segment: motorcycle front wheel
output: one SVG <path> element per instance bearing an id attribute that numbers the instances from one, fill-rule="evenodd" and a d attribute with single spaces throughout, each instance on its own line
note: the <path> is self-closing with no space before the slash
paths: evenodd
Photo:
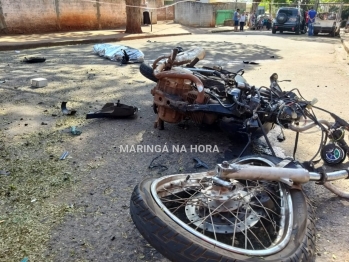
<path id="1" fill-rule="evenodd" d="M 212 176 L 204 172 L 187 175 L 180 174 L 162 177 L 158 179 L 146 179 L 136 186 L 132 195 L 130 203 L 130 212 L 135 225 L 146 240 L 163 255 L 172 261 L 184 262 L 199 261 L 272 261 L 276 262 L 285 261 L 315 261 L 315 229 L 313 212 L 302 190 L 298 189 L 291 189 L 282 183 L 266 181 L 238 180 L 230 179 L 230 186 L 219 186 L 213 182 Z M 272 166 L 279 164 L 282 160 L 274 157 L 253 157 L 249 156 L 233 161 L 242 164 Z M 298 168 L 296 164 L 291 162 L 287 167 Z"/>

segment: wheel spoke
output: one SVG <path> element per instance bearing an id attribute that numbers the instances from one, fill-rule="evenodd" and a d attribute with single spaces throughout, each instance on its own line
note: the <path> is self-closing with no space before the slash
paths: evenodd
<path id="1" fill-rule="evenodd" d="M 161 184 L 162 178 L 158 179 L 159 186 L 153 187 L 158 191 L 159 200 L 164 205 L 163 210 L 183 227 L 193 234 L 198 236 L 216 246 L 225 245 L 225 249 L 235 252 L 246 252 L 243 250 L 248 250 L 253 254 L 268 254 L 268 250 L 272 250 L 281 244 L 286 235 L 285 230 L 289 233 L 288 221 L 286 217 L 289 213 L 288 209 L 290 201 L 289 195 L 285 194 L 285 190 L 282 183 L 270 181 L 240 180 L 229 179 L 233 187 L 223 187 L 209 176 L 207 177 L 203 174 L 196 173 L 191 176 L 191 180 L 185 179 L 181 175 L 168 177 Z"/>

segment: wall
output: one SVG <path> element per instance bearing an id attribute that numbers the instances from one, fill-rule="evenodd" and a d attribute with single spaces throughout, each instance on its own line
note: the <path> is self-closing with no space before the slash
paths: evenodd
<path id="1" fill-rule="evenodd" d="M 175 15 L 174 21 L 177 23 L 188 26 L 197 27 L 215 27 L 216 15 L 216 10 L 233 10 L 239 8 L 242 10 L 246 9 L 246 3 L 211 3 L 189 2 L 179 2 L 175 7 Z"/>
<path id="2" fill-rule="evenodd" d="M 99 0 L 93 1 L 69 0 L 32 0 L 28 1 L 16 0 L 0 0 L 0 31 L 11 33 L 36 33 L 87 29 L 91 30 L 96 29 L 111 29 L 125 25 L 126 17 L 125 0 Z"/>
<path id="3" fill-rule="evenodd" d="M 64 31 L 82 30 L 114 29 L 126 26 L 126 13 L 125 0 L 93 0 L 89 1 L 75 0 L 0 0 L 0 33 L 38 33 Z M 148 7 L 156 7 L 163 6 L 163 0 L 148 0 Z M 157 23 L 157 10 L 154 10 L 152 22 Z"/>
<path id="4" fill-rule="evenodd" d="M 157 18 L 159 21 L 170 20 L 174 20 L 174 6 L 168 6 L 170 7 L 165 7 L 157 10 Z"/>

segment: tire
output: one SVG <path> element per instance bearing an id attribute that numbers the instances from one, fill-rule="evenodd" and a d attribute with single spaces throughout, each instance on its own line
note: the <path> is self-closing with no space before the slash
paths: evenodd
<path id="1" fill-rule="evenodd" d="M 273 28 L 272 30 L 272 34 L 276 34 L 276 29 Z"/>
<path id="2" fill-rule="evenodd" d="M 287 14 L 283 13 L 279 13 L 277 17 L 276 16 L 276 21 L 281 24 L 284 24 L 288 19 L 288 18 Z"/>
<path id="3" fill-rule="evenodd" d="M 188 220 L 189 223 L 203 223 L 203 230 L 207 235 L 196 236 L 167 215 L 168 208 L 164 206 L 160 207 L 154 199 L 153 189 L 160 183 L 163 189 L 162 194 L 166 195 L 172 188 L 176 194 L 171 200 L 172 193 L 168 193 L 168 197 L 163 197 L 163 203 L 175 203 L 179 193 L 178 186 L 165 182 L 180 177 L 181 185 L 186 183 L 196 185 L 197 189 L 195 195 L 196 199 L 192 198 L 189 204 L 183 201 L 179 204 L 187 214 L 198 212 L 204 208 L 204 202 L 196 196 L 201 193 L 202 183 L 208 183 L 207 180 L 195 180 L 196 175 L 188 176 L 183 174 L 160 178 L 153 183 L 154 179 L 146 179 L 136 186 L 132 194 L 130 205 L 131 216 L 137 228 L 146 240 L 163 255 L 172 261 L 184 262 L 201 261 L 230 261 L 234 262 L 251 261 L 276 262 L 285 261 L 310 262 L 315 260 L 315 236 L 314 215 L 305 195 L 302 190 L 289 189 L 280 185 L 280 192 L 285 190 L 288 199 L 292 199 L 293 215 L 293 224 L 286 223 L 285 228 L 292 228 L 287 232 L 291 234 L 289 240 L 281 250 L 266 256 L 258 256 L 252 255 L 247 252 L 235 252 L 214 244 L 207 239 L 214 240 L 208 236 L 213 235 L 207 227 L 209 223 L 205 220 Z M 226 241 L 233 242 L 237 245 L 245 245 L 239 241 L 245 230 L 237 231 L 236 221 L 240 219 L 239 228 L 242 220 L 237 217 L 235 223 L 235 228 L 232 227 L 232 222 L 227 218 L 219 217 L 222 213 L 217 213 L 218 218 L 213 216 L 210 218 L 218 222 L 221 229 L 213 222 L 210 227 L 219 230 L 236 230 L 232 238 L 231 234 L 217 232 L 217 237 L 226 237 Z M 282 159 L 267 156 L 262 158 L 254 156 L 241 158 L 236 161 L 240 163 L 259 164 L 267 162 L 273 165 L 280 163 Z M 254 197 L 247 197 L 248 193 L 243 196 L 239 195 L 240 199 L 244 198 L 245 207 L 252 207 L 251 201 L 247 204 L 245 197 L 252 199 Z M 247 209 L 245 214 L 239 206 L 236 216 L 246 217 Z M 256 218 L 247 217 L 252 220 L 257 219 L 261 220 L 264 218 L 259 212 Z M 253 229 L 259 224 L 264 223 L 259 221 L 247 230 Z M 227 221 L 231 223 L 229 228 L 223 224 Z M 297 168 L 292 162 L 286 166 Z M 232 206 L 230 213 L 236 212 L 233 209 L 234 204 L 228 204 Z M 252 225 L 245 222 L 242 226 L 248 227 Z M 252 240 L 253 233 L 249 235 L 248 241 Z M 172 205 L 172 211 L 180 208 Z M 249 188 L 253 183 L 259 184 L 255 181 L 245 187 Z M 194 227 L 199 228 L 199 224 L 190 229 L 195 232 Z M 263 186 L 269 189 L 269 182 Z M 266 204 L 260 199 L 261 206 Z M 188 195 L 192 197 L 193 195 L 191 190 Z M 265 226 L 264 235 L 268 232 Z M 210 201 L 218 201 L 212 197 Z M 205 191 L 205 198 L 206 197 L 209 191 Z M 277 199 L 279 195 L 272 195 Z M 285 221 L 289 221 L 290 217 L 287 217 Z M 198 203 L 201 205 L 193 207 Z M 268 210 L 274 208 L 270 206 Z M 228 217 L 228 213 L 223 213 Z"/>
<path id="4" fill-rule="evenodd" d="M 299 25 L 296 29 L 295 34 L 298 35 L 300 34 L 300 29 Z"/>
<path id="5" fill-rule="evenodd" d="M 156 82 L 159 80 L 154 76 L 152 67 L 151 67 L 143 62 L 143 64 L 142 62 L 139 69 L 141 74 L 145 77 L 154 82 Z"/>
<path id="6" fill-rule="evenodd" d="M 283 30 L 280 30 L 280 34 L 283 34 Z"/>

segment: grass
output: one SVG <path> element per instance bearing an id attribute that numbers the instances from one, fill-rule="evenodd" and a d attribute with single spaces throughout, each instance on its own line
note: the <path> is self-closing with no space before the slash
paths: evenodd
<path id="1" fill-rule="evenodd" d="M 51 228 L 59 223 L 66 214 L 74 211 L 75 208 L 64 202 L 61 195 L 75 187 L 76 182 L 72 175 L 73 169 L 67 160 L 63 161 L 58 160 L 61 153 L 59 146 L 61 140 L 64 135 L 59 131 L 44 134 L 42 133 L 22 136 L 20 142 L 5 145 L 5 134 L 0 131 L 0 158 L 1 164 L 0 168 L 10 172 L 10 175 L 0 175 L 0 261 L 21 261 L 24 257 L 28 257 L 30 261 L 47 261 L 45 258 L 46 244 L 50 237 Z M 63 138 L 67 141 L 67 136 Z"/>

